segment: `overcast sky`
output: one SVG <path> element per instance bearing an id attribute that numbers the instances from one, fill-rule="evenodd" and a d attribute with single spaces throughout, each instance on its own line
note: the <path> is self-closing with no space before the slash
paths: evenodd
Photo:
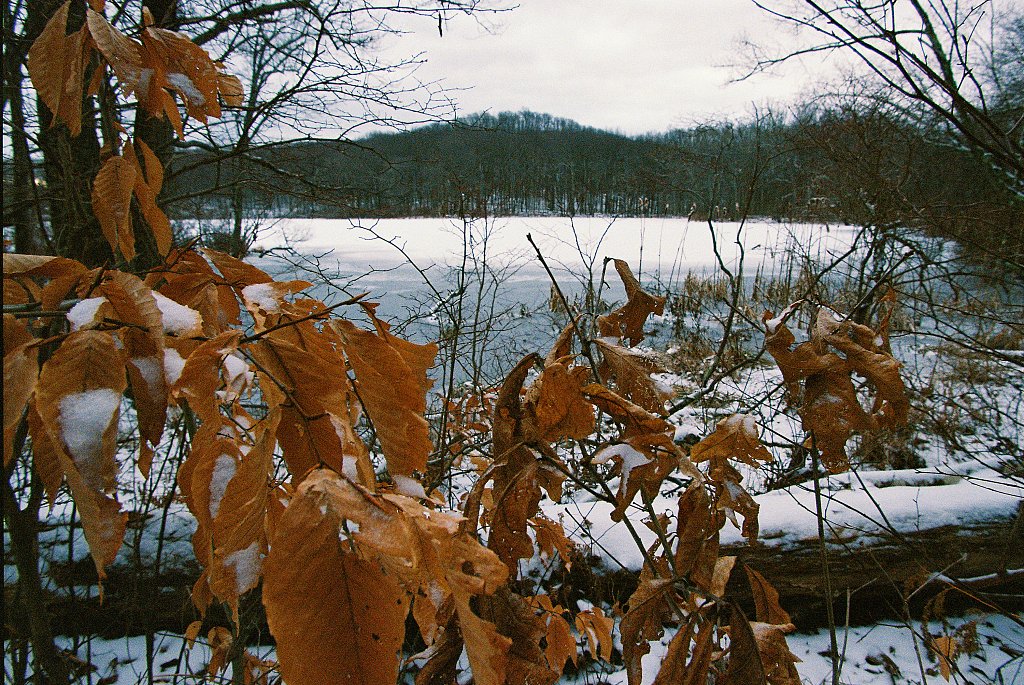
<path id="1" fill-rule="evenodd" d="M 404 25 L 410 33 L 385 43 L 384 54 L 391 57 L 423 51 L 425 61 L 416 74 L 424 81 L 440 80 L 450 88 L 467 88 L 453 94 L 461 113 L 528 109 L 573 119 L 587 125 L 634 134 L 692 124 L 713 117 L 737 118 L 749 113 L 754 104 L 787 102 L 805 88 L 813 77 L 800 65 L 788 66 L 782 75 L 760 76 L 744 83 L 730 83 L 742 71 L 738 65 L 748 61 L 738 43 L 745 37 L 777 45 L 789 42 L 787 30 L 763 16 L 749 0 L 521 0 L 520 6 L 506 13 L 482 18 L 491 30 L 462 15 L 446 25 L 441 37 L 436 23 L 425 20 Z"/>

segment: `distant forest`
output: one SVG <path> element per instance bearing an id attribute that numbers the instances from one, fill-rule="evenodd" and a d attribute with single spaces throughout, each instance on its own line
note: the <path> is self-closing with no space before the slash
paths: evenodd
<path id="1" fill-rule="evenodd" d="M 242 213 L 326 217 L 470 216 L 548 214 L 560 215 L 677 216 L 732 219 L 744 214 L 789 219 L 814 219 L 880 225 L 918 221 L 948 233 L 957 231 L 961 216 L 990 217 L 1003 233 L 1020 243 L 1020 204 L 979 155 L 950 145 L 948 136 L 930 135 L 926 128 L 860 108 L 815 110 L 783 119 L 769 114 L 748 122 L 712 124 L 635 137 L 583 126 L 574 121 L 531 112 L 479 114 L 451 123 L 437 123 L 398 133 L 378 133 L 356 141 L 316 140 L 266 146 L 237 157 L 211 151 L 176 155 L 167 198 L 181 216 L 230 216 Z"/>

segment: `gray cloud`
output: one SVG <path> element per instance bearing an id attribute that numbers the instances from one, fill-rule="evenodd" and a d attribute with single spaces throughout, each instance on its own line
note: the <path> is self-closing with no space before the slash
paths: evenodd
<path id="1" fill-rule="evenodd" d="M 661 130 L 713 116 L 742 116 L 752 105 L 789 100 L 808 84 L 811 75 L 797 64 L 780 76 L 762 76 L 740 83 L 731 83 L 744 59 L 737 45 L 742 37 L 786 42 L 785 31 L 766 18 L 747 0 L 524 0 L 516 10 L 483 20 L 496 24 L 491 31 L 463 15 L 448 23 L 443 37 L 438 35 L 437 24 L 423 19 L 402 26 L 409 33 L 383 42 L 383 56 L 391 59 L 423 51 L 426 61 L 415 73 L 423 81 L 439 81 L 449 88 L 465 89 L 452 93 L 461 113 L 529 109 L 574 119 L 584 124 L 636 133 Z"/>

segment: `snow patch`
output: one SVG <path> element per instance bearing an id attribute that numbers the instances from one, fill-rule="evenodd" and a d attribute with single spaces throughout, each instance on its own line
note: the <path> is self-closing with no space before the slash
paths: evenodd
<path id="1" fill-rule="evenodd" d="M 267 314 L 279 312 L 280 308 L 278 300 L 270 283 L 247 285 L 242 291 L 242 295 L 246 301 L 256 305 Z"/>
<path id="2" fill-rule="evenodd" d="M 164 332 L 168 334 L 183 336 L 195 334 L 201 331 L 202 321 L 200 314 L 195 310 L 180 304 L 156 291 L 152 291 L 154 298 L 162 316 Z"/>
<path id="3" fill-rule="evenodd" d="M 98 311 L 102 304 L 107 301 L 105 297 L 100 296 L 82 300 L 76 304 L 67 312 L 66 316 L 71 325 L 71 330 L 76 331 L 87 326 L 95 324 Z"/>
<path id="4" fill-rule="evenodd" d="M 164 353 L 164 371 L 168 385 L 172 385 L 178 381 L 185 366 L 185 360 L 176 349 L 170 348 L 165 348 Z"/>
<path id="5" fill-rule="evenodd" d="M 163 367 L 160 360 L 154 356 L 149 357 L 134 358 L 129 361 L 139 372 L 147 386 L 147 390 L 152 398 L 158 402 L 163 396 L 161 385 L 161 374 Z"/>
<path id="6" fill-rule="evenodd" d="M 239 595 L 256 586 L 263 565 L 258 542 L 253 541 L 247 548 L 233 552 L 225 557 L 224 562 L 225 567 L 234 568 L 236 579 L 236 588 Z"/>
<path id="7" fill-rule="evenodd" d="M 631 469 L 651 463 L 651 459 L 630 445 L 623 443 L 619 443 L 600 450 L 593 458 L 593 463 L 604 463 L 613 457 L 619 457 L 621 461 L 621 486 L 622 492 L 626 490 Z"/>
<path id="8" fill-rule="evenodd" d="M 109 388 L 101 388 L 68 395 L 61 399 L 59 406 L 61 436 L 71 456 L 86 482 L 92 487 L 98 490 L 107 490 L 100 460 L 104 433 L 115 419 L 121 400 L 121 394 Z"/>
<path id="9" fill-rule="evenodd" d="M 237 462 L 234 456 L 227 454 L 222 454 L 217 458 L 211 478 L 210 485 L 210 498 L 209 507 L 211 518 L 216 518 L 228 484 L 236 472 Z"/>
<path id="10" fill-rule="evenodd" d="M 357 459 L 352 456 L 344 455 L 342 463 L 342 474 L 346 477 L 354 482 L 358 482 Z"/>
<path id="11" fill-rule="evenodd" d="M 426 498 L 426 494 L 421 484 L 413 478 L 402 475 L 394 475 L 393 477 L 397 493 L 413 497 Z"/>
<path id="12" fill-rule="evenodd" d="M 177 72 L 166 73 L 166 79 L 173 87 L 181 92 L 196 106 L 202 106 L 206 103 L 206 98 L 187 75 Z"/>

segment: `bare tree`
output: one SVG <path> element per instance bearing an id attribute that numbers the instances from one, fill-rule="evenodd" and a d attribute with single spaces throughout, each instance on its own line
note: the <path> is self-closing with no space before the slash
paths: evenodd
<path id="1" fill-rule="evenodd" d="M 59 0 L 5 0 L 3 17 L 4 73 L 4 135 L 11 143 L 15 203 L 5 207 L 5 222 L 15 225 L 20 250 L 48 249 L 90 264 L 102 264 L 112 257 L 91 212 L 90 189 L 105 145 L 110 145 L 121 124 L 133 125 L 137 139 L 154 151 L 166 167 L 177 152 L 194 146 L 210 152 L 203 161 L 217 165 L 230 158 L 259 160 L 255 150 L 287 140 L 324 137 L 346 140 L 368 123 L 396 126 L 455 114 L 440 87 L 416 80 L 411 72 L 419 57 L 385 61 L 374 48 L 380 37 L 401 32 L 400 23 L 414 17 L 443 24 L 457 16 L 492 11 L 482 0 L 426 0 L 379 4 L 361 0 L 207 0 L 189 3 L 172 0 L 127 0 L 106 3 L 107 18 L 128 35 L 138 34 L 143 12 L 159 27 L 183 32 L 242 78 L 250 96 L 236 112 L 210 128 L 203 122 L 186 120 L 183 139 L 178 139 L 166 118 L 150 116 L 135 107 L 119 107 L 113 97 L 115 82 L 101 82 L 97 93 L 83 96 L 81 132 L 73 135 L 63 123 L 51 127 L 52 115 L 42 103 L 32 107 L 33 93 L 24 75 L 29 47 L 63 3 Z M 67 30 L 74 31 L 85 21 L 85 0 L 71 0 Z M 146 250 L 144 229 L 137 268 L 150 266 L 156 258 L 153 250 Z M 240 187 L 245 180 L 228 175 L 225 181 Z M 136 226 L 144 225 L 139 212 L 133 212 Z M 97 65 L 91 64 L 85 76 L 91 76 Z M 172 198 L 160 197 L 163 206 Z M 41 160 L 41 173 L 34 167 Z"/>
<path id="2" fill-rule="evenodd" d="M 1024 133 L 1020 120 L 1012 121 L 1000 115 L 1000 105 L 985 75 L 985 55 L 992 51 L 984 36 L 995 36 L 999 18 L 994 0 L 967 2 L 941 2 L 934 0 L 882 0 L 866 3 L 859 0 L 751 0 L 758 7 L 777 18 L 800 29 L 807 42 L 784 54 L 770 54 L 758 49 L 754 71 L 760 71 L 804 55 L 839 52 L 851 56 L 886 88 L 885 96 L 923 119 L 931 119 L 958 143 L 985 156 L 988 162 L 1007 176 L 1009 186 L 1019 195 L 1024 194 Z"/>

